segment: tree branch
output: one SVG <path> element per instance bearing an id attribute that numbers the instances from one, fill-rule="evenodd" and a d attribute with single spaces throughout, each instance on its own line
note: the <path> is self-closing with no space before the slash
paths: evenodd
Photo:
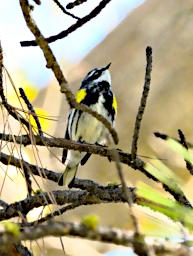
<path id="1" fill-rule="evenodd" d="M 136 238 L 134 233 L 126 230 L 122 230 L 117 228 L 104 227 L 100 226 L 95 229 L 92 229 L 83 224 L 79 223 L 65 222 L 46 222 L 48 223 L 41 224 L 31 227 L 22 228 L 22 231 L 18 237 L 15 237 L 11 234 L 7 232 L 0 233 L 0 245 L 10 244 L 10 242 L 14 243 L 15 241 L 19 241 L 36 240 L 43 237 L 52 236 L 57 236 L 55 237 L 64 236 L 69 236 L 80 237 L 92 240 L 110 243 L 126 246 L 133 246 L 134 243 L 136 243 Z M 165 243 L 165 241 L 159 241 L 158 244 L 158 239 L 150 243 L 153 249 L 157 255 L 175 255 L 188 255 L 188 248 L 181 244 L 176 245 L 170 242 Z M 143 241 L 137 241 L 139 246 L 144 246 Z"/>
<path id="2" fill-rule="evenodd" d="M 92 154 L 96 154 L 101 156 L 106 157 L 111 161 L 116 161 L 116 158 L 114 153 L 114 149 L 109 148 L 97 145 L 90 144 L 84 143 L 80 143 L 69 140 L 67 140 L 63 138 L 51 138 L 35 136 L 34 134 L 34 141 L 36 145 L 46 146 L 53 147 L 57 147 L 75 150 L 77 150 L 81 152 L 86 152 Z M 116 153 L 117 155 L 118 153 L 119 160 L 120 162 L 129 166 L 136 170 L 137 169 L 141 171 L 143 173 L 149 178 L 153 179 L 154 181 L 158 181 L 157 179 L 145 170 L 145 162 L 143 162 L 140 158 L 136 158 L 133 162 L 131 159 L 131 154 L 126 153 L 118 149 L 117 148 Z M 20 167 L 19 159 L 12 157 L 14 156 L 9 156 L 1 152 L 0 155 L 0 161 L 5 164 L 11 164 Z M 30 140 L 27 134 L 23 136 L 14 136 L 14 138 L 16 142 L 21 144 L 28 145 L 29 145 L 30 141 Z M 32 171 L 35 174 L 37 167 L 36 165 L 32 165 L 24 161 L 22 161 L 23 166 L 28 166 Z M 9 141 L 9 142 L 14 141 L 12 137 L 9 135 L 0 134 L 0 139 L 4 140 Z"/>
<path id="3" fill-rule="evenodd" d="M 92 10 L 89 14 L 84 17 L 80 19 L 75 23 L 72 25 L 67 29 L 63 31 L 56 35 L 46 38 L 46 41 L 49 43 L 51 43 L 55 41 L 63 38 L 67 36 L 71 33 L 73 32 L 98 15 L 105 7 L 111 0 L 102 0 L 97 7 Z M 33 40 L 31 41 L 24 41 L 20 42 L 21 46 L 24 47 L 33 46 L 37 46 L 38 44 L 38 42 Z"/>
<path id="4" fill-rule="evenodd" d="M 62 205 L 71 203 L 76 204 L 81 202 L 81 205 L 108 203 L 115 202 L 113 203 L 121 202 L 125 202 L 125 200 L 122 196 L 122 191 L 120 187 L 112 187 L 108 186 L 106 187 L 101 187 L 96 190 L 95 189 L 95 193 L 89 192 L 88 191 L 74 190 L 53 191 L 48 193 L 43 193 L 32 196 L 29 196 L 25 199 L 18 202 L 13 203 L 6 207 L 6 209 L 0 210 L 0 221 L 12 218 L 20 215 L 20 213 L 27 214 L 31 210 L 36 207 L 45 206 L 49 204 L 53 204 Z M 134 188 L 128 188 L 128 192 L 135 202 L 136 199 L 135 190 Z M 54 200 L 51 199 L 50 194 L 51 193 Z"/>

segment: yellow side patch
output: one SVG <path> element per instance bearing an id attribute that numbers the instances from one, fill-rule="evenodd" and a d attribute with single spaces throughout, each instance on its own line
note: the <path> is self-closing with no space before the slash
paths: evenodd
<path id="1" fill-rule="evenodd" d="M 82 100 L 84 100 L 85 97 L 87 93 L 86 94 L 86 89 L 81 89 L 77 91 L 76 96 L 76 100 L 79 104 Z"/>
<path id="2" fill-rule="evenodd" d="M 113 104 L 112 105 L 115 111 L 116 114 L 117 112 L 117 101 L 115 96 L 113 96 Z"/>

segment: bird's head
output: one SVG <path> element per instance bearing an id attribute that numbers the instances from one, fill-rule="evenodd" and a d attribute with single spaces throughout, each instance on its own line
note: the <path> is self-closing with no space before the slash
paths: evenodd
<path id="1" fill-rule="evenodd" d="M 100 68 L 95 68 L 93 69 L 89 72 L 88 73 L 82 82 L 81 88 L 84 88 L 89 85 L 92 86 L 93 86 L 99 83 L 104 81 L 107 82 L 111 87 L 111 76 L 109 70 L 109 68 L 111 64 L 110 62 L 107 66 Z"/>

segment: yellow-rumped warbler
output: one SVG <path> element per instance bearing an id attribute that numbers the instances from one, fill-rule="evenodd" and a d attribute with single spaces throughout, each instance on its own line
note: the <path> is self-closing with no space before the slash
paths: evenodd
<path id="1" fill-rule="evenodd" d="M 114 126 L 116 113 L 117 109 L 117 104 L 116 99 L 113 95 L 111 84 L 111 78 L 110 73 L 108 69 L 111 63 L 109 63 L 106 67 L 100 68 L 96 68 L 90 71 L 83 80 L 79 90 L 77 91 L 76 95 L 76 99 L 78 103 L 82 103 L 88 106 L 102 115 Z M 75 109 L 71 109 L 69 112 L 66 133 L 64 138 L 69 139 L 79 142 L 84 143 L 84 142 L 92 144 L 107 145 L 109 140 L 110 133 L 101 122 L 91 115 L 87 113 L 80 110 Z M 77 170 L 79 164 L 84 165 L 89 158 L 91 154 L 85 152 L 81 152 L 72 150 L 65 150 L 64 148 L 63 153 L 62 162 L 65 163 L 66 168 L 64 172 L 61 176 L 58 182 L 59 185 L 69 185 L 73 183 Z"/>

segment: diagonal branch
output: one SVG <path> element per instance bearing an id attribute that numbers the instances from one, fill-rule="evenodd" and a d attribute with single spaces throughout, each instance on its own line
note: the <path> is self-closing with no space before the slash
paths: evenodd
<path id="1" fill-rule="evenodd" d="M 43 136 L 43 133 L 39 119 L 34 109 L 32 104 L 30 102 L 23 88 L 19 88 L 20 95 L 24 101 L 27 107 L 30 112 L 31 115 L 32 113 L 32 118 L 33 116 L 35 123 L 36 121 L 37 128 L 40 136 Z"/>
<path id="2" fill-rule="evenodd" d="M 89 14 L 84 17 L 80 19 L 75 23 L 72 25 L 67 29 L 63 31 L 56 35 L 52 36 L 51 35 L 48 39 L 47 37 L 46 40 L 48 43 L 51 43 L 59 39 L 61 39 L 67 36 L 71 33 L 73 32 L 98 15 L 105 7 L 111 0 L 102 0 L 97 7 L 92 10 Z M 22 47 L 33 46 L 37 46 L 39 43 L 37 41 L 31 40 L 33 41 L 24 41 L 20 42 L 20 43 Z"/>

